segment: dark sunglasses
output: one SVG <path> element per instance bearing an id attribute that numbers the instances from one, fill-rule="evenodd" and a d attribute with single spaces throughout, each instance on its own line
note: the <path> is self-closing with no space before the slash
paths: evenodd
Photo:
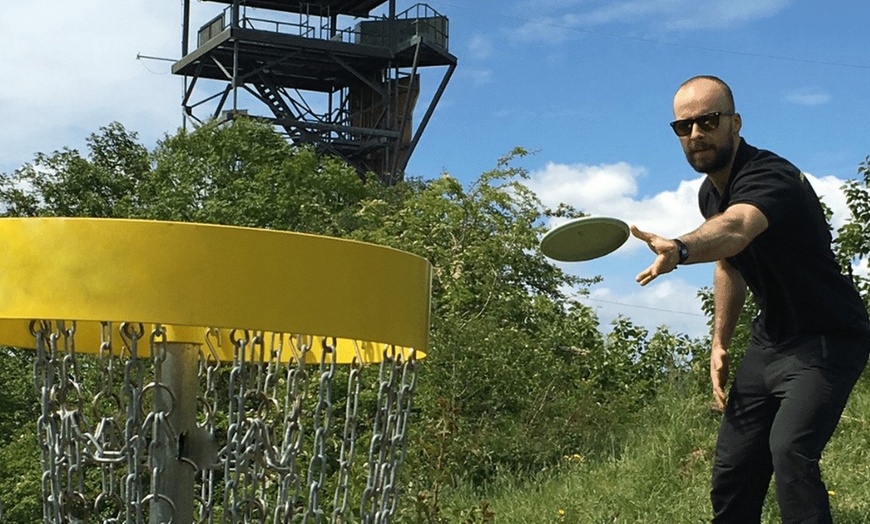
<path id="1" fill-rule="evenodd" d="M 691 134 L 694 124 L 698 124 L 701 130 L 708 132 L 715 130 L 719 125 L 721 116 L 733 115 L 733 112 L 713 112 L 693 118 L 672 121 L 670 125 L 678 137 L 683 137 Z"/>

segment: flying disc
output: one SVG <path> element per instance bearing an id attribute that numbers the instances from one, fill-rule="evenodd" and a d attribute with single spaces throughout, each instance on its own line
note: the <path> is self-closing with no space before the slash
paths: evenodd
<path id="1" fill-rule="evenodd" d="M 572 262 L 589 260 L 605 256 L 622 246 L 629 237 L 629 229 L 626 223 L 618 219 L 606 217 L 581 217 L 567 222 L 555 227 L 545 234 L 540 243 L 541 252 L 549 258 L 559 261 Z"/>

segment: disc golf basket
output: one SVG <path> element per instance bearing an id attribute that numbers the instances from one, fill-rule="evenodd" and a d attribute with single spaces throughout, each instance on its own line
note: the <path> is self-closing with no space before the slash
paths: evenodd
<path id="1" fill-rule="evenodd" d="M 319 236 L 211 225 L 107 219 L 0 218 L 0 345 L 35 349 L 35 380 L 42 407 L 37 423 L 41 455 L 44 522 L 58 523 L 389 522 L 396 510 L 399 470 L 406 453 L 407 427 L 416 380 L 416 365 L 427 345 L 431 265 L 422 258 L 389 248 Z"/>

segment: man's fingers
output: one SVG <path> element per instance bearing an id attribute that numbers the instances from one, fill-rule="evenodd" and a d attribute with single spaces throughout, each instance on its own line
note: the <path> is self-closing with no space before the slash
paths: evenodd
<path id="1" fill-rule="evenodd" d="M 650 233 L 639 230 L 636 226 L 633 225 L 629 227 L 632 235 L 641 240 L 647 243 L 653 235 Z"/>
<path id="2" fill-rule="evenodd" d="M 716 405 L 720 411 L 724 411 L 727 402 L 727 396 L 722 388 L 714 388 L 713 392 Z"/>
<path id="3" fill-rule="evenodd" d="M 636 280 L 641 286 L 644 286 L 656 278 L 657 275 L 655 275 L 651 266 L 641 273 L 637 275 Z"/>
<path id="4" fill-rule="evenodd" d="M 642 272 L 636 276 L 636 280 L 640 285 L 644 286 L 659 276 L 670 271 L 670 268 L 666 271 L 662 271 L 662 267 L 665 263 L 665 259 L 664 255 L 659 255 L 656 259 L 654 263 Z"/>

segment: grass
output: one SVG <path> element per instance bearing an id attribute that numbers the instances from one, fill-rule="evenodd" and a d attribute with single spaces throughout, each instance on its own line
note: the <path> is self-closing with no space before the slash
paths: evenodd
<path id="1" fill-rule="evenodd" d="M 475 493 L 461 486 L 442 495 L 445 508 L 452 508 L 450 522 L 494 522 L 507 524 L 602 523 L 695 524 L 709 521 L 709 476 L 719 417 L 709 410 L 709 398 L 675 388 L 651 402 L 638 416 L 638 422 L 622 440 L 614 440 L 612 449 L 599 459 L 586 459 L 583 449 L 573 450 L 558 466 L 523 479 L 504 475 L 483 493 Z M 840 424 L 822 459 L 822 471 L 830 493 L 834 522 L 841 524 L 870 523 L 870 381 L 866 376 L 853 393 Z M 762 523 L 779 523 L 779 514 L 771 489 L 766 504 Z"/>

